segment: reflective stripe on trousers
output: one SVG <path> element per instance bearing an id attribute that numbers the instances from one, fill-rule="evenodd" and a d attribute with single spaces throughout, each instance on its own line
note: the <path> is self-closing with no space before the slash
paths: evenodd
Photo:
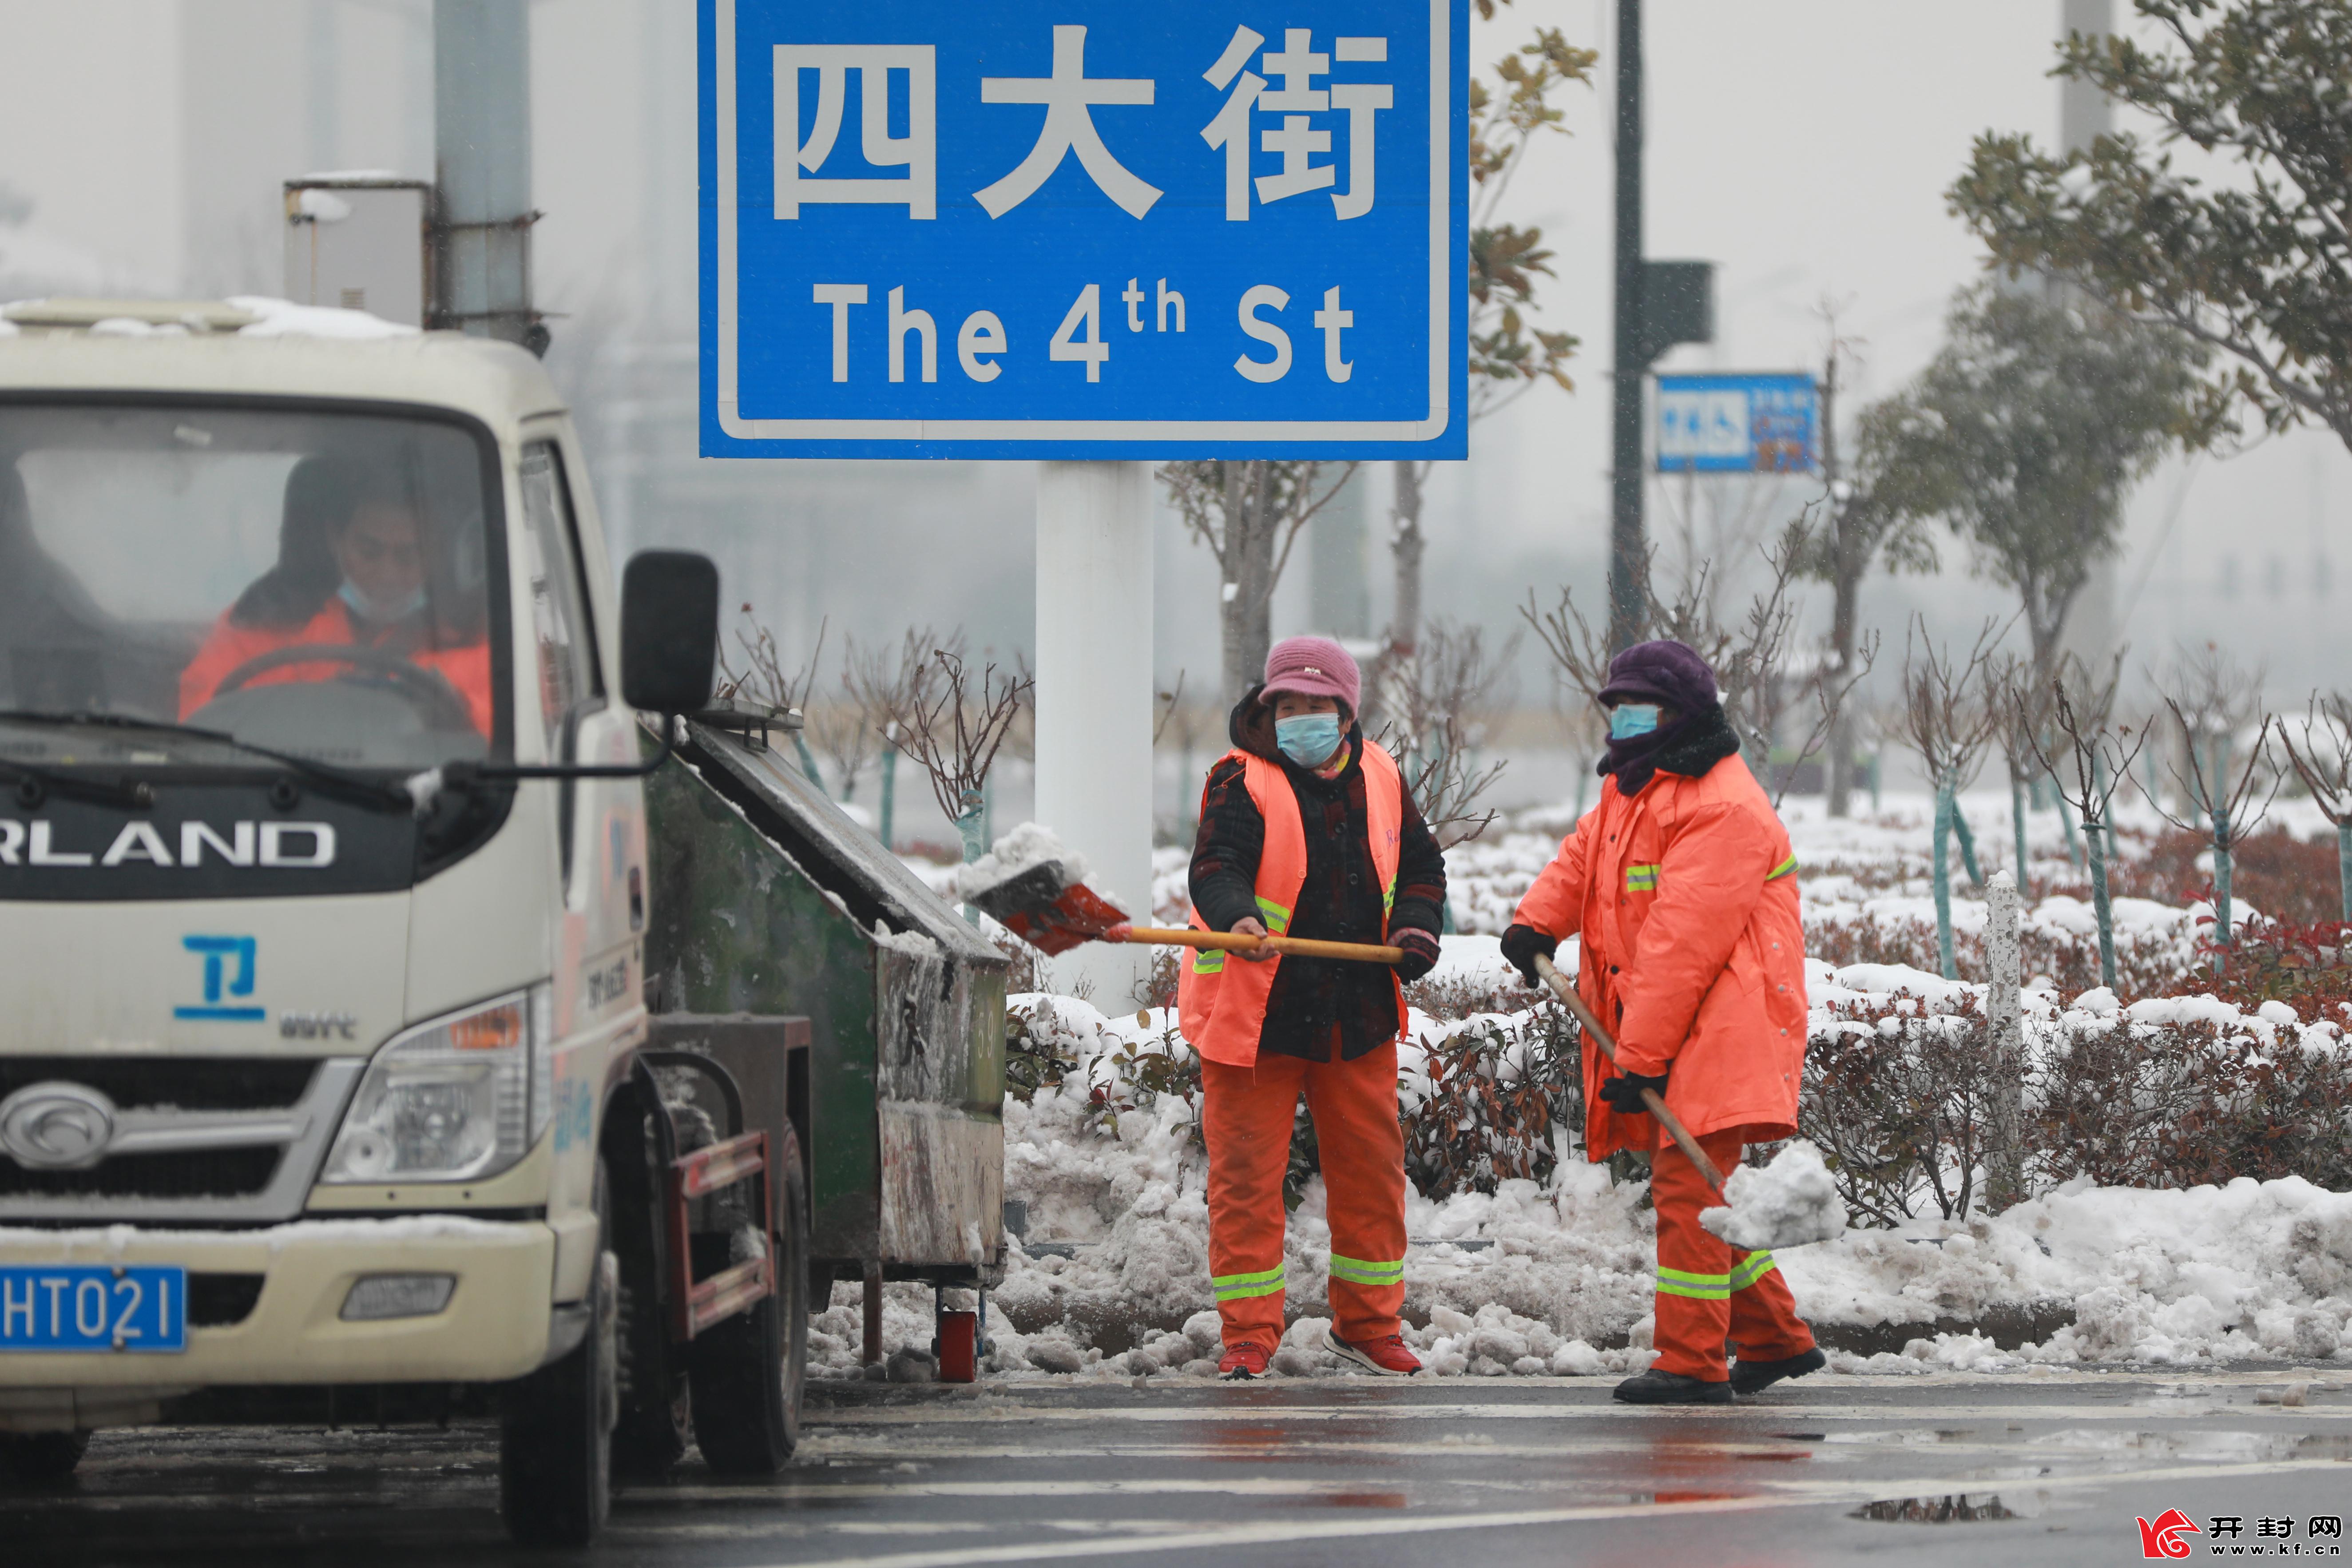
<path id="1" fill-rule="evenodd" d="M 1797 1313 L 1791 1294 L 1769 1251 L 1741 1253 L 1698 1225 L 1698 1214 L 1720 1201 L 1694 1166 L 1671 1142 L 1662 1141 L 1653 1152 L 1652 1193 L 1657 1217 L 1657 1271 L 1654 1333 L 1657 1369 L 1686 1376 L 1717 1382 L 1728 1376 L 1724 1350 L 1727 1339 L 1737 1342 L 1743 1360 L 1776 1360 L 1801 1353 L 1815 1342 Z M 1742 1147 L 1735 1133 L 1701 1135 L 1698 1142 L 1720 1170 L 1736 1169 Z"/>

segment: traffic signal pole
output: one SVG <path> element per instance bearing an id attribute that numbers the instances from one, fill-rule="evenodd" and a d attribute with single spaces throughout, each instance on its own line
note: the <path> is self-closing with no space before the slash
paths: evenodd
<path id="1" fill-rule="evenodd" d="M 1643 326 L 1643 253 L 1642 0 L 1618 0 L 1616 86 L 1612 491 L 1610 573 L 1610 647 L 1613 653 L 1637 641 L 1643 620 L 1646 567 L 1642 423 L 1645 376 L 1651 356 Z"/>

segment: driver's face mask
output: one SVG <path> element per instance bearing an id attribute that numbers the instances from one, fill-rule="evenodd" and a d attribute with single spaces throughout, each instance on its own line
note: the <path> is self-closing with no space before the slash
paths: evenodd
<path id="1" fill-rule="evenodd" d="M 347 579 L 339 588 L 339 595 L 354 616 L 371 624 L 388 625 L 403 621 L 423 611 L 428 599 L 422 584 L 389 601 L 378 601 Z"/>

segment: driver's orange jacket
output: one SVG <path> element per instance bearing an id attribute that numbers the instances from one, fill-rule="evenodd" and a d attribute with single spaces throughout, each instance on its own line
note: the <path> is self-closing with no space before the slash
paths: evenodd
<path id="1" fill-rule="evenodd" d="M 222 680 L 247 661 L 281 648 L 298 646 L 367 646 L 373 640 L 360 632 L 342 600 L 331 597 L 308 624 L 299 628 L 239 626 L 225 613 L 180 678 L 180 716 L 183 721 L 213 700 Z M 488 643 L 477 642 L 450 648 L 412 650 L 405 655 L 411 662 L 439 674 L 463 697 L 473 726 L 487 739 L 493 721 Z M 286 664 L 263 671 L 244 684 L 314 683 L 331 680 L 359 667 L 327 658 L 313 662 Z"/>

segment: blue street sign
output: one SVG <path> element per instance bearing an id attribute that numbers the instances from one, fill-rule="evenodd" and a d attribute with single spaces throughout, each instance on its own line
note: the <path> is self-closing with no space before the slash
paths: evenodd
<path id="1" fill-rule="evenodd" d="M 1073 0 L 1041 7 L 945 0 L 701 0 L 701 442 L 704 456 L 1051 458 L 1278 457 L 1465 458 L 1466 0 L 1166 0 L 1156 5 Z"/>
<path id="2" fill-rule="evenodd" d="M 1810 472 L 1819 462 L 1818 399 L 1815 383 L 1810 374 L 1660 375 L 1657 379 L 1656 467 L 1659 472 Z"/>

